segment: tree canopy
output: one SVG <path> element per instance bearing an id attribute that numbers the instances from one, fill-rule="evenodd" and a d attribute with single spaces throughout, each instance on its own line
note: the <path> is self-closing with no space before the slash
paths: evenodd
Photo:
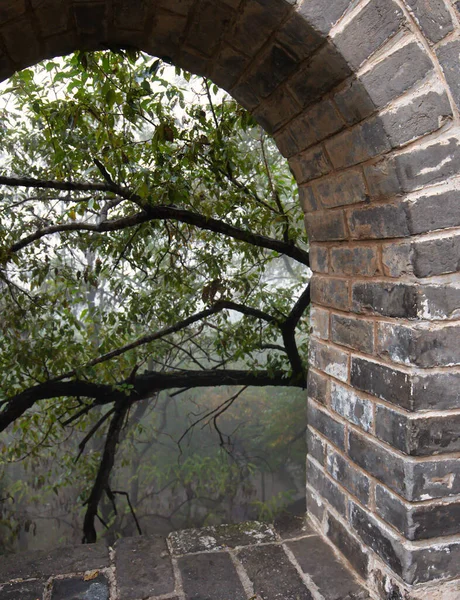
<path id="1" fill-rule="evenodd" d="M 44 445 L 56 445 L 56 457 L 64 434 L 70 429 L 81 434 L 80 453 L 84 455 L 93 436 L 103 434 L 104 444 L 88 472 L 93 479 L 85 503 L 84 542 L 96 541 L 95 521 L 103 494 L 111 494 L 110 478 L 119 442 L 138 405 L 165 390 L 180 391 L 213 386 L 280 386 L 305 387 L 305 360 L 308 335 L 305 313 L 310 302 L 307 242 L 293 178 L 274 145 L 248 113 L 213 84 L 132 50 L 119 50 L 93 53 L 81 52 L 19 72 L 8 83 L 1 96 L 0 241 L 0 303 L 3 321 L 0 350 L 0 432 L 8 429 L 9 443 L 0 449 L 6 458 L 37 454 Z M 218 428 L 218 419 L 234 400 L 230 398 L 202 417 Z"/>

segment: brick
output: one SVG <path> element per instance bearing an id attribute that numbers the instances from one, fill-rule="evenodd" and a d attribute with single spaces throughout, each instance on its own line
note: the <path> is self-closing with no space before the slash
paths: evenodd
<path id="1" fill-rule="evenodd" d="M 460 315 L 460 287 L 454 282 L 449 285 L 432 285 L 420 286 L 419 293 L 419 313 L 420 317 L 429 320 L 434 320 L 457 319 Z"/>
<path id="2" fill-rule="evenodd" d="M 302 0 L 298 9 L 300 14 L 317 30 L 323 34 L 328 34 L 333 24 L 337 22 L 352 2 L 351 0 L 338 0 L 325 4 L 323 0 Z"/>
<path id="3" fill-rule="evenodd" d="M 415 541 L 451 535 L 460 534 L 460 505 L 459 501 L 440 504 L 436 503 L 427 503 L 415 506 L 405 502 L 381 486 L 376 486 L 376 510 L 379 516 L 399 531 L 408 540 Z"/>
<path id="4" fill-rule="evenodd" d="M 38 0 L 32 2 L 32 7 L 36 10 L 34 10 L 36 21 L 39 23 L 41 31 L 45 33 L 46 37 L 55 35 L 67 31 L 69 22 L 69 6 L 63 6 L 62 0 L 49 0 L 45 2 Z M 24 5 L 23 1 L 14 0 L 14 4 L 20 7 Z M 0 21 L 2 16 L 0 12 Z"/>
<path id="5" fill-rule="evenodd" d="M 315 53 L 307 63 L 291 80 L 289 84 L 295 96 L 300 104 L 305 107 L 311 105 L 319 100 L 322 96 L 344 80 L 352 73 L 341 53 L 329 44 L 325 44 L 319 51 Z"/>
<path id="6" fill-rule="evenodd" d="M 254 55 L 262 46 L 270 35 L 279 25 L 284 19 L 289 9 L 289 5 L 284 2 L 280 3 L 271 1 L 267 3 L 262 0 L 250 0 L 244 7 L 240 17 L 232 29 L 227 35 L 228 39 L 235 48 L 249 55 Z"/>
<path id="7" fill-rule="evenodd" d="M 374 350 L 374 326 L 373 322 L 360 320 L 355 318 L 336 315 L 332 315 L 331 326 L 331 340 L 337 344 L 361 351 L 365 353 L 372 354 Z"/>
<path id="8" fill-rule="evenodd" d="M 281 84 L 296 68 L 298 63 L 298 58 L 289 51 L 281 44 L 275 42 L 266 49 L 264 54 L 252 68 L 251 73 L 247 78 L 249 84 L 257 96 L 264 98 L 273 92 L 277 86 Z M 205 43 L 208 39 L 208 35 L 203 35 L 202 38 Z"/>
<path id="9" fill-rule="evenodd" d="M 451 373 L 442 371 L 440 372 L 434 372 L 424 375 L 414 375 L 413 382 L 414 406 L 416 410 L 443 410 L 460 408 L 460 373 Z"/>
<path id="10" fill-rule="evenodd" d="M 175 588 L 175 580 L 171 561 L 165 539 L 159 536 L 141 536 L 143 537 L 126 538 L 120 539 L 116 545 L 116 558 L 115 563 L 117 574 L 117 582 L 119 591 L 124 600 L 136 600 L 143 597 L 172 593 Z"/>
<path id="11" fill-rule="evenodd" d="M 329 269 L 329 256 L 328 249 L 324 247 L 319 246 L 316 244 L 312 244 L 309 251 L 310 257 L 310 267 L 313 272 L 320 273 L 328 273 Z"/>
<path id="12" fill-rule="evenodd" d="M 407 216 L 409 229 L 412 234 L 417 234 L 429 232 L 434 230 L 460 226 L 460 194 L 458 190 L 452 190 L 439 194 L 425 194 L 415 199 L 406 201 L 404 205 Z"/>
<path id="13" fill-rule="evenodd" d="M 394 160 L 398 176 L 402 191 L 408 192 L 426 185 L 445 180 L 456 175 L 460 169 L 460 149 L 459 140 L 453 136 L 449 138 L 432 144 L 421 149 L 398 155 Z"/>
<path id="14" fill-rule="evenodd" d="M 211 553 L 188 555 L 178 559 L 178 565 L 181 573 L 184 591 L 187 598 L 200 598 L 200 600 L 227 600 L 231 598 L 235 600 L 246 600 L 247 598 L 230 556 L 228 553 L 218 552 Z M 203 581 L 206 581 L 206 591 L 203 590 Z M 212 577 L 208 576 L 212 572 Z"/>
<path id="15" fill-rule="evenodd" d="M 287 543 L 289 548 L 293 553 L 303 572 L 311 578 L 321 594 L 324 600 L 336 600 L 340 598 L 366 598 L 363 588 L 357 582 L 349 570 L 333 554 L 329 545 L 320 536 L 312 536 L 307 538 Z"/>
<path id="16" fill-rule="evenodd" d="M 0 9 L 0 23 L 2 24 L 7 22 L 24 14 L 26 8 L 26 4 L 25 0 L 7 0 L 2 3 Z"/>
<path id="17" fill-rule="evenodd" d="M 342 173 L 335 174 L 324 178 L 312 184 L 313 192 L 318 201 L 324 206 L 330 208 L 369 201 L 363 175 L 360 170 L 350 170 Z"/>
<path id="18" fill-rule="evenodd" d="M 274 519 L 274 526 L 276 533 L 284 540 L 289 540 L 294 538 L 305 537 L 305 536 L 316 537 L 310 521 L 306 515 L 306 502 L 304 498 L 304 506 L 302 510 L 305 516 L 298 516 L 288 513 L 282 514 Z"/>
<path id="19" fill-rule="evenodd" d="M 452 578 L 458 578 L 459 574 L 460 556 L 460 542 L 449 542 L 444 544 L 440 543 L 424 548 L 414 550 L 411 559 L 411 564 L 412 568 L 407 577 L 406 581 L 411 584 L 424 583 L 434 580 L 446 580 Z"/>
<path id="20" fill-rule="evenodd" d="M 381 61 L 372 69 L 361 76 L 362 83 L 374 105 L 381 108 L 405 92 L 427 76 L 433 69 L 433 64 L 422 48 L 417 43 L 412 42 L 397 50 Z"/>
<path id="21" fill-rule="evenodd" d="M 412 260 L 415 275 L 420 278 L 450 273 L 454 273 L 460 271 L 460 235 L 458 234 L 427 241 L 418 241 L 412 244 L 413 253 Z"/>
<path id="22" fill-rule="evenodd" d="M 313 131 L 314 131 L 317 141 L 321 141 L 342 129 L 344 126 L 343 120 L 338 113 L 332 101 L 328 99 L 323 99 L 312 107 L 309 110 L 307 114 Z"/>
<path id="23" fill-rule="evenodd" d="M 318 304 L 342 310 L 347 310 L 349 306 L 349 297 L 348 299 L 349 283 L 347 280 L 340 279 L 336 279 L 314 275 L 311 281 L 311 299 L 312 303 Z"/>
<path id="24" fill-rule="evenodd" d="M 345 447 L 345 429 L 343 424 L 335 420 L 326 412 L 318 408 L 309 400 L 308 407 L 308 424 L 315 429 L 325 437 L 332 443 L 339 448 L 343 450 Z"/>
<path id="25" fill-rule="evenodd" d="M 372 117 L 372 118 L 344 132 L 339 134 L 328 142 L 325 146 L 334 167 L 338 169 L 352 166 L 389 151 L 391 147 L 383 121 L 380 117 Z"/>
<path id="26" fill-rule="evenodd" d="M 391 567 L 392 570 L 405 579 L 408 575 L 406 571 L 406 558 L 407 554 L 401 540 L 389 529 L 384 529 L 378 521 L 368 513 L 355 504 L 350 502 L 350 521 L 353 528 L 364 543 L 377 553 L 384 562 Z"/>
<path id="27" fill-rule="evenodd" d="M 309 515 L 314 517 L 321 523 L 323 519 L 325 512 L 325 505 L 316 492 L 315 492 L 307 485 L 306 491 L 307 503 L 307 510 Z"/>
<path id="28" fill-rule="evenodd" d="M 397 244 L 393 243 L 382 247 L 382 262 L 384 275 L 391 277 L 398 278 L 404 275 L 413 274 L 413 268 L 411 255 L 412 253 L 412 247 L 410 243 Z"/>
<path id="29" fill-rule="evenodd" d="M 8 54 L 14 58 L 16 67 L 23 68 L 35 63 L 40 54 L 40 43 L 38 39 L 34 28 L 31 21 L 25 17 L 12 22 L 2 27 L 1 34 Z"/>
<path id="30" fill-rule="evenodd" d="M 249 63 L 249 59 L 245 55 L 226 45 L 221 48 L 218 58 L 213 67 L 212 74 L 213 81 L 219 86 L 229 90 L 233 87 Z"/>
<path id="31" fill-rule="evenodd" d="M 109 585 L 107 579 L 102 575 L 98 575 L 97 578 L 87 581 L 82 578 L 75 578 L 53 581 L 51 597 L 51 600 L 72 600 L 79 597 L 89 600 L 109 600 Z"/>
<path id="32" fill-rule="evenodd" d="M 215 53 L 220 40 L 225 32 L 233 21 L 235 14 L 230 8 L 222 3 L 216 3 L 209 0 L 201 3 L 194 16 L 193 20 L 189 26 L 186 40 L 186 44 L 204 56 L 213 57 Z"/>
<path id="33" fill-rule="evenodd" d="M 452 19 L 444 1 L 445 0 L 406 0 L 407 4 L 411 8 L 420 27 L 423 33 L 427 39 L 434 43 L 438 42 L 448 35 L 454 28 Z"/>
<path id="34" fill-rule="evenodd" d="M 376 163 L 364 166 L 364 172 L 368 185 L 370 197 L 373 201 L 382 200 L 386 200 L 401 194 L 401 187 L 395 161 L 391 159 L 383 159 Z"/>
<path id="35" fill-rule="evenodd" d="M 307 233 L 311 241 L 326 241 L 343 240 L 347 238 L 345 220 L 345 216 L 343 210 L 337 211 L 324 211 L 306 215 L 305 222 Z"/>
<path id="36" fill-rule="evenodd" d="M 364 505 L 368 505 L 370 496 L 370 483 L 368 477 L 352 466 L 352 464 L 335 451 L 329 450 L 327 458 L 327 469 L 331 476 L 352 494 Z"/>
<path id="37" fill-rule="evenodd" d="M 408 487 L 410 483 L 407 476 L 406 468 L 407 462 L 399 455 L 390 451 L 386 448 L 365 437 L 358 434 L 355 431 L 349 430 L 349 455 L 352 461 L 381 482 L 403 496 L 408 495 Z"/>
<path id="38" fill-rule="evenodd" d="M 413 501 L 419 501 L 454 496 L 460 494 L 460 462 L 457 458 L 451 459 L 439 457 L 436 461 L 410 462 L 406 466 L 408 486 L 406 492 L 402 496 L 408 500 Z"/>
<path id="39" fill-rule="evenodd" d="M 385 131 L 391 143 L 392 147 L 398 147 L 408 142 L 435 131 L 442 127 L 448 119 L 452 118 L 452 109 L 446 93 L 440 93 L 432 91 L 425 94 L 417 96 L 409 103 L 387 112 L 380 117 Z"/>
<path id="40" fill-rule="evenodd" d="M 355 283 L 352 287 L 352 310 L 357 313 L 372 314 L 377 314 L 384 316 L 410 319 L 419 317 L 419 300 L 416 287 L 412 285 L 382 282 L 369 282 L 365 283 Z"/>
<path id="41" fill-rule="evenodd" d="M 366 208 L 358 208 L 351 210 L 347 213 L 351 237 L 354 239 L 379 239 L 405 237 L 409 235 L 406 213 L 403 206 L 400 204 L 393 205 L 389 204 L 385 205 Z"/>
<path id="42" fill-rule="evenodd" d="M 313 367 L 326 373 L 342 381 L 347 381 L 348 375 L 348 354 L 324 343 L 319 342 L 317 339 L 312 339 L 310 343 L 310 363 Z"/>
<path id="43" fill-rule="evenodd" d="M 458 107 L 460 107 L 460 65 L 458 59 L 460 52 L 460 40 L 453 40 L 437 49 L 436 53 L 455 101 Z"/>
<path id="44" fill-rule="evenodd" d="M 378 272 L 378 263 L 377 248 L 374 246 L 365 246 L 361 245 L 350 248 L 345 246 L 331 248 L 331 273 L 339 275 L 341 274 L 350 276 L 357 275 L 368 277 L 374 277 Z"/>
<path id="45" fill-rule="evenodd" d="M 352 390 L 334 382 L 331 382 L 331 408 L 337 413 L 351 423 L 356 425 L 365 431 L 369 432 L 372 428 L 373 422 L 373 404 L 369 400 L 360 397 Z"/>
<path id="46" fill-rule="evenodd" d="M 340 33 L 334 37 L 334 43 L 353 69 L 356 69 L 368 58 L 387 40 L 398 31 L 404 22 L 404 17 L 401 11 L 395 3 L 389 0 L 371 0 Z"/>
<path id="47" fill-rule="evenodd" d="M 303 183 L 320 177 L 330 172 L 331 168 L 327 157 L 323 147 L 318 146 L 314 148 L 297 155 L 289 160 L 289 164 L 298 183 Z"/>
<path id="48" fill-rule="evenodd" d="M 295 568 L 288 558 L 282 547 L 278 545 L 269 545 L 261 547 L 247 548 L 237 554 L 254 586 L 254 591 L 262 598 L 269 600 L 277 600 L 281 598 L 285 600 L 314 600 Z M 226 600 L 233 597 L 227 593 Z"/>
<path id="49" fill-rule="evenodd" d="M 358 79 L 352 78 L 347 85 L 334 96 L 334 100 L 342 116 L 349 125 L 357 123 L 371 115 L 375 109 L 375 105 L 366 89 Z"/>
<path id="50" fill-rule="evenodd" d="M 344 527 L 339 521 L 329 514 L 327 520 L 327 536 L 340 551 L 344 555 L 346 559 L 363 579 L 367 578 L 369 558 L 368 554 L 362 547 L 355 537 L 350 534 L 349 527 Z"/>
<path id="51" fill-rule="evenodd" d="M 409 414 L 399 413 L 388 407 L 378 406 L 376 412 L 376 435 L 381 439 L 406 454 L 413 456 L 425 456 L 460 451 L 460 415 L 432 416 L 425 416 L 415 417 Z"/>
<path id="52" fill-rule="evenodd" d="M 265 128 L 267 132 L 271 134 L 275 132 L 283 125 L 292 119 L 299 111 L 299 107 L 296 101 L 288 91 L 280 86 L 270 98 L 270 100 L 263 103 L 253 112 L 254 118 Z M 234 95 L 235 88 L 231 94 Z"/>
<path id="53" fill-rule="evenodd" d="M 307 451 L 308 455 L 314 458 L 317 462 L 323 466 L 325 465 L 325 444 L 311 429 L 307 429 Z"/>
<path id="54" fill-rule="evenodd" d="M 313 398 L 313 399 L 322 404 L 326 404 L 327 399 L 328 395 L 329 385 L 329 379 L 325 376 L 309 368 L 308 373 L 307 388 L 309 397 Z"/>
<path id="55" fill-rule="evenodd" d="M 435 326 L 428 329 L 424 326 L 409 327 L 402 325 L 390 323 L 379 323 L 378 336 L 378 355 L 385 357 L 389 357 L 392 361 L 427 368 L 448 366 L 460 364 L 460 346 L 458 342 L 460 338 L 460 326 L 448 324 Z"/>
<path id="56" fill-rule="evenodd" d="M 134 0 L 129 7 L 125 3 L 120 0 L 115 0 L 114 5 L 114 19 L 116 26 L 125 29 L 140 31 L 143 31 L 147 14 L 146 5 L 143 0 Z"/>
<path id="57" fill-rule="evenodd" d="M 328 502 L 341 516 L 345 516 L 346 512 L 346 496 L 339 488 L 336 483 L 326 476 L 324 472 L 314 465 L 312 461 L 307 459 L 307 479 L 310 485 L 316 490 L 318 494 Z"/>
<path id="58" fill-rule="evenodd" d="M 354 388 L 382 399 L 409 410 L 413 410 L 413 400 L 412 381 L 410 375 L 402 371 L 360 358 L 352 357 L 351 362 L 351 371 L 350 380 L 351 384 Z"/>
<path id="59" fill-rule="evenodd" d="M 326 341 L 329 337 L 329 312 L 325 310 L 315 307 L 310 308 L 310 322 L 314 335 Z"/>
<path id="60" fill-rule="evenodd" d="M 276 40 L 280 42 L 299 58 L 304 59 L 313 54 L 323 43 L 323 37 L 315 29 L 311 23 L 302 18 L 301 14 L 296 11 L 282 26 L 276 35 Z"/>

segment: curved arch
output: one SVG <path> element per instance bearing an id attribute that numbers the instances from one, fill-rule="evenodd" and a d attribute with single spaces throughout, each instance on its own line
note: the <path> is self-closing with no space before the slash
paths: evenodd
<path id="1" fill-rule="evenodd" d="M 282 153 L 288 158 L 298 183 L 310 239 L 314 275 L 309 394 L 310 433 L 309 506 L 315 522 L 347 557 L 361 576 L 370 580 L 369 552 L 374 567 L 407 584 L 460 577 L 460 526 L 455 516 L 460 509 L 460 465 L 451 455 L 460 452 L 458 374 L 460 363 L 460 289 L 459 282 L 460 214 L 457 177 L 460 169 L 458 106 L 460 94 L 458 16 L 450 0 L 29 0 L 0 0 L 0 78 L 46 58 L 77 50 L 131 46 L 168 59 L 186 69 L 211 78 L 244 105 L 275 138 Z M 445 562 L 446 552 L 458 558 Z"/>

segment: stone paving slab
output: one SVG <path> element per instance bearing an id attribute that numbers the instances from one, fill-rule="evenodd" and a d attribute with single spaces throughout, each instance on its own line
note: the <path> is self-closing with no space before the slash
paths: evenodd
<path id="1" fill-rule="evenodd" d="M 34 552 L 0 558 L 0 600 L 363 600 L 369 598 L 368 593 L 354 577 L 348 567 L 338 559 L 329 545 L 311 527 L 302 517 L 277 520 L 274 526 L 255 522 L 175 532 L 166 540 L 159 536 L 141 536 L 119 540 L 112 552 L 102 544 L 57 549 L 52 552 Z"/>
<path id="2" fill-rule="evenodd" d="M 109 566 L 110 562 L 108 547 L 102 543 L 97 544 L 58 548 L 50 552 L 42 551 L 26 552 L 19 555 L 1 556 L 0 583 L 5 583 L 14 579 L 48 578 L 53 575 L 67 574 L 77 572 L 82 572 L 104 568 Z"/>

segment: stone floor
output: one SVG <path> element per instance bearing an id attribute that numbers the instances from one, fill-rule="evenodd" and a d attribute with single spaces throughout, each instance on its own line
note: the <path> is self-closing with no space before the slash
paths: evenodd
<path id="1" fill-rule="evenodd" d="M 324 540 L 318 536 L 302 518 L 293 517 L 278 521 L 274 527 L 255 522 L 171 533 L 167 540 L 161 537 L 140 537 L 120 539 L 113 550 L 101 544 L 61 548 L 49 552 L 34 552 L 0 557 L 0 600 L 363 600 L 370 597 Z"/>

